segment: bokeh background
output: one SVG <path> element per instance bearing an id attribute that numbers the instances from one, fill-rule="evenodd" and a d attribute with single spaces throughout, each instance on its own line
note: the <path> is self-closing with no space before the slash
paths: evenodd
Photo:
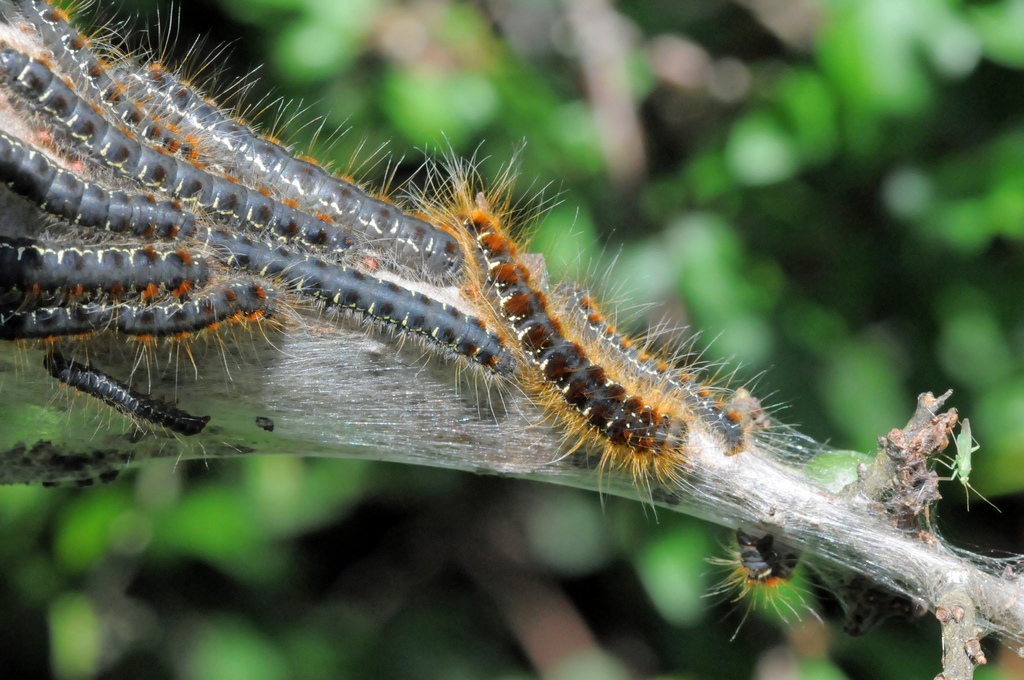
<path id="1" fill-rule="evenodd" d="M 937 526 L 954 544 L 991 551 L 1024 552 L 1024 73 L 1024 2 L 1017 0 L 485 0 L 467 4 L 440 0 L 125 0 L 91 7 L 86 21 L 112 21 L 132 45 L 161 45 L 200 82 L 226 87 L 258 65 L 259 84 L 226 99 L 251 105 L 265 126 L 284 119 L 283 138 L 379 185 L 393 168 L 395 184 L 420 180 L 423 154 L 477 155 L 486 178 L 517 154 L 517 195 L 547 208 L 532 233 L 553 275 L 597 280 L 637 330 L 659 322 L 702 329 L 708 357 L 739 366 L 735 384 L 751 381 L 781 419 L 834 446 L 871 452 L 878 436 L 907 421 L 919 391 L 955 389 L 952 405 L 969 418 L 980 445 L 970 483 L 1003 511 L 997 512 L 954 482 L 943 484 Z M 753 610 L 736 633 L 747 607 L 708 594 L 725 576 L 708 558 L 724 556 L 730 535 L 719 528 L 622 500 L 530 483 L 360 461 L 271 458 L 152 465 L 92 490 L 0 488 L 0 678 L 177 678 L 219 680 L 484 678 L 582 680 L 641 678 L 931 678 L 941 667 L 937 623 L 887 624 L 862 639 L 843 636 L 837 605 L 805 575 L 799 580 L 808 609 Z M 990 641 L 982 679 L 1024 677 L 1023 663 Z M 302 101 L 279 112 L 275 99 Z"/>

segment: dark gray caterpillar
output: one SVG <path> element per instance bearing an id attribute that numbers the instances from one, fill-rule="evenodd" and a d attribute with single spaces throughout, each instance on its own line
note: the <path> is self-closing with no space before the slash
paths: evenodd
<path id="1" fill-rule="evenodd" d="M 45 46 L 55 57 L 62 70 L 71 77 L 78 87 L 84 89 L 86 98 L 98 104 L 106 106 L 119 121 L 142 137 L 172 153 L 180 153 L 189 158 L 195 154 L 193 142 L 184 139 L 174 130 L 142 112 L 125 94 L 123 88 L 110 77 L 102 62 L 89 48 L 88 42 L 68 21 L 65 14 L 44 0 L 14 0 L 14 4 L 21 12 L 25 20 L 33 27 Z"/>
<path id="2" fill-rule="evenodd" d="M 216 327 L 220 323 L 234 319 L 257 320 L 271 318 L 274 314 L 274 292 L 258 284 L 246 282 L 209 287 L 200 295 L 186 302 L 165 302 L 145 306 L 133 303 L 87 303 L 53 307 L 27 308 L 20 304 L 0 305 L 0 340 L 23 340 L 82 335 L 110 330 L 137 337 L 162 337 L 189 334 Z"/>
<path id="3" fill-rule="evenodd" d="M 367 275 L 357 270 L 292 251 L 282 244 L 270 243 L 216 229 L 210 231 L 209 244 L 225 253 L 223 259 L 226 265 L 254 272 L 263 277 L 279 279 L 296 291 L 313 297 L 329 305 L 351 310 L 371 319 L 423 336 L 504 376 L 509 376 L 514 368 L 514 359 L 497 335 L 487 330 L 479 319 L 465 314 L 451 306 L 391 282 Z"/>
<path id="4" fill-rule="evenodd" d="M 198 205 L 213 218 L 236 223 L 261 231 L 268 230 L 284 238 L 296 239 L 313 246 L 324 246 L 328 252 L 344 251 L 355 243 L 350 232 L 231 180 L 210 173 L 192 164 L 149 147 L 107 121 L 42 63 L 5 45 L 0 50 L 0 78 L 5 86 L 25 104 L 54 123 L 55 132 L 78 144 L 95 160 L 148 188 L 163 191 L 186 203 Z"/>
<path id="5" fill-rule="evenodd" d="M 209 268 L 205 258 L 193 257 L 186 249 L 160 250 L 152 246 L 117 247 L 84 245 L 56 248 L 26 240 L 11 240 L 0 237 L 0 291 L 13 290 L 29 293 L 63 293 L 76 294 L 103 292 L 116 295 L 128 292 L 142 292 L 149 297 L 161 289 L 181 295 L 205 285 L 209 277 Z"/>
<path id="6" fill-rule="evenodd" d="M 128 193 L 121 191 L 110 192 L 96 185 L 85 182 L 72 173 L 59 167 L 45 155 L 28 147 L 25 143 L 7 134 L 0 133 L 0 180 L 13 191 L 29 200 L 51 215 L 84 227 L 97 228 L 116 233 L 128 233 L 140 236 L 157 236 L 165 238 L 185 237 L 193 233 L 195 218 L 193 214 L 182 209 L 177 201 L 158 200 L 150 194 Z"/>
<path id="7" fill-rule="evenodd" d="M 425 264 L 429 272 L 436 275 L 457 273 L 463 263 L 463 254 L 454 236 L 446 231 L 404 212 L 387 202 L 368 195 L 360 188 L 332 174 L 316 163 L 296 157 L 283 146 L 256 133 L 253 129 L 221 112 L 190 87 L 159 67 L 143 71 L 123 69 L 114 72 L 130 95 L 154 115 L 159 115 L 168 123 L 188 129 L 208 142 L 217 145 L 227 155 L 236 171 L 287 200 L 295 201 L 302 209 L 326 213 L 339 223 L 378 242 L 382 239 L 396 244 L 394 254 L 399 264 L 419 267 Z"/>
<path id="8" fill-rule="evenodd" d="M 143 394 L 91 366 L 71 360 L 53 351 L 44 358 L 44 364 L 50 375 L 63 383 L 99 400 L 118 411 L 136 420 L 164 427 L 174 432 L 187 436 L 199 434 L 210 420 L 209 416 L 194 416 L 167 403 Z"/>

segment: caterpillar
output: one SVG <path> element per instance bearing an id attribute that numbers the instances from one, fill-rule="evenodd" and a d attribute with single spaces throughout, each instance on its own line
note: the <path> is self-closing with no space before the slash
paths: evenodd
<path id="1" fill-rule="evenodd" d="M 187 158 L 194 158 L 196 154 L 192 141 L 183 140 L 177 132 L 168 126 L 162 125 L 145 114 L 129 99 L 124 96 L 123 89 L 111 79 L 101 61 L 89 48 L 88 43 L 77 30 L 70 25 L 68 17 L 63 11 L 50 5 L 46 0 L 16 0 L 15 5 L 20 9 L 25 20 L 35 29 L 43 44 L 57 59 L 64 71 L 72 75 L 72 79 L 85 89 L 89 99 L 107 106 L 118 120 L 144 138 L 172 153 L 181 153 Z"/>
<path id="2" fill-rule="evenodd" d="M 470 359 L 498 374 L 510 377 L 515 362 L 505 349 L 501 338 L 488 331 L 480 320 L 464 313 L 455 307 L 403 287 L 394 282 L 371 276 L 352 268 L 328 263 L 323 260 L 293 252 L 283 245 L 267 243 L 216 229 L 210 232 L 208 243 L 225 251 L 225 264 L 284 281 L 292 290 L 309 295 L 329 306 L 352 311 L 395 328 L 414 333 Z"/>
<path id="3" fill-rule="evenodd" d="M 744 418 L 741 410 L 714 397 L 710 388 L 699 381 L 692 370 L 676 368 L 671 362 L 658 359 L 642 350 L 637 344 L 622 335 L 609 323 L 589 293 L 579 286 L 560 284 L 555 293 L 566 297 L 571 311 L 591 331 L 598 342 L 606 344 L 626 362 L 645 374 L 664 381 L 676 391 L 676 395 L 701 419 L 723 437 L 730 452 L 735 453 L 742 448 L 744 440 Z"/>
<path id="4" fill-rule="evenodd" d="M 798 554 L 775 544 L 775 537 L 769 533 L 760 538 L 756 538 L 739 529 L 736 533 L 736 540 L 739 547 L 739 564 L 745 584 L 751 587 L 755 585 L 767 587 L 776 587 L 791 580 L 799 560 Z"/>
<path id="5" fill-rule="evenodd" d="M 205 258 L 196 256 L 184 249 L 162 250 L 152 246 L 120 247 L 83 245 L 57 248 L 27 240 L 10 240 L 0 237 L 0 290 L 20 290 L 30 294 L 62 292 L 74 295 L 101 292 L 117 295 L 127 292 L 142 292 L 145 297 L 153 297 L 162 289 L 169 290 L 177 297 L 205 285 L 209 277 L 209 267 Z"/>
<path id="6" fill-rule="evenodd" d="M 20 96 L 24 104 L 50 118 L 65 137 L 83 145 L 92 158 L 125 176 L 134 178 L 145 187 L 169 192 L 175 198 L 202 208 L 214 217 L 237 222 L 258 230 L 269 230 L 283 237 L 298 239 L 310 245 L 324 246 L 328 253 L 346 250 L 353 244 L 352 233 L 327 222 L 322 217 L 308 214 L 230 179 L 209 173 L 195 165 L 145 145 L 123 130 L 109 123 L 85 100 L 72 90 L 41 62 L 7 46 L 0 46 L 0 75 L 13 93 Z"/>
<path id="7" fill-rule="evenodd" d="M 44 365 L 50 375 L 66 385 L 95 398 L 136 421 L 160 426 L 177 433 L 187 436 L 199 434 L 210 420 L 210 416 L 197 417 L 164 402 L 154 399 L 135 390 L 129 386 L 94 368 L 69 359 L 57 352 L 50 352 L 44 359 Z"/>
<path id="8" fill-rule="evenodd" d="M 545 294 L 537 288 L 498 216 L 482 193 L 478 193 L 459 217 L 465 230 L 466 248 L 476 246 L 486 268 L 482 276 L 494 297 L 497 313 L 509 326 L 529 362 L 536 370 L 539 389 L 551 395 L 550 408 L 571 428 L 598 435 L 597 441 L 603 450 L 602 465 L 628 472 L 638 485 L 645 487 L 654 482 L 668 485 L 681 483 L 686 461 L 687 440 L 695 415 L 683 409 L 665 408 L 626 386 L 604 366 L 592 359 L 585 347 L 566 335 L 562 322 L 553 315 Z"/>
<path id="9" fill-rule="evenodd" d="M 26 308 L 20 303 L 0 305 L 0 340 L 23 340 L 85 335 L 106 330 L 144 338 L 186 335 L 212 329 L 227 321 L 259 321 L 274 317 L 275 292 L 257 283 L 235 282 L 211 287 L 187 302 L 165 302 L 145 306 L 132 303 L 78 303 L 54 307 Z"/>
<path id="10" fill-rule="evenodd" d="M 728 572 L 724 581 L 708 593 L 709 596 L 729 595 L 733 602 L 746 601 L 748 605 L 732 639 L 738 634 L 751 610 L 757 606 L 770 606 L 782 616 L 783 612 L 780 603 L 799 617 L 798 612 L 793 602 L 787 601 L 788 594 L 792 592 L 796 605 L 801 605 L 816 616 L 803 600 L 802 593 L 792 584 L 800 559 L 799 553 L 784 546 L 770 532 L 757 539 L 741 529 L 734 533 L 736 544 L 728 549 L 729 556 L 724 558 L 717 557 L 708 559 L 708 563 L 725 568 Z"/>
<path id="11" fill-rule="evenodd" d="M 398 264 L 424 269 L 433 275 L 452 275 L 462 266 L 463 255 L 455 237 L 447 231 L 400 210 L 386 201 L 370 196 L 357 186 L 333 175 L 315 162 L 295 156 L 274 140 L 263 137 L 242 122 L 229 117 L 163 68 L 154 65 L 147 70 L 121 69 L 124 88 L 150 111 L 201 136 L 209 145 L 222 148 L 237 173 L 251 177 L 258 185 L 272 190 L 284 200 L 295 201 L 300 207 L 325 213 L 350 228 L 374 239 L 374 244 L 392 243 L 391 254 Z"/>
<path id="12" fill-rule="evenodd" d="M 52 216 L 83 227 L 91 227 L 118 234 L 129 234 L 142 237 L 155 236 L 170 239 L 188 237 L 194 229 L 195 216 L 190 212 L 183 210 L 178 202 L 173 200 L 159 200 L 150 193 L 109 191 L 95 184 L 83 181 L 73 173 L 60 167 L 45 155 L 8 134 L 0 133 L 0 179 L 14 192 L 24 197 Z"/>

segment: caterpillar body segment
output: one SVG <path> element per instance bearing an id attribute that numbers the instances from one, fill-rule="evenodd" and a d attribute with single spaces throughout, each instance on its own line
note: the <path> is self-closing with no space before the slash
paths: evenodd
<path id="1" fill-rule="evenodd" d="M 679 367 L 647 352 L 642 345 L 621 334 L 607 319 L 587 290 L 581 287 L 562 284 L 555 289 L 556 297 L 564 301 L 568 312 L 596 341 L 628 365 L 651 380 L 653 384 L 662 383 L 671 390 L 707 425 L 723 438 L 729 451 L 736 454 L 743 446 L 745 437 L 745 425 L 742 411 L 730 403 L 716 397 L 721 391 L 701 381 L 697 372 L 688 367 Z"/>
<path id="2" fill-rule="evenodd" d="M 90 48 L 89 42 L 70 23 L 66 14 L 45 0 L 13 0 L 13 4 L 20 10 L 25 20 L 33 28 L 45 47 L 55 58 L 62 71 L 69 76 L 86 99 L 107 110 L 114 119 L 151 143 L 171 153 L 179 153 L 188 158 L 196 156 L 192 141 L 184 139 L 177 131 L 146 114 L 126 96 L 123 88 L 110 77 L 106 64 Z"/>

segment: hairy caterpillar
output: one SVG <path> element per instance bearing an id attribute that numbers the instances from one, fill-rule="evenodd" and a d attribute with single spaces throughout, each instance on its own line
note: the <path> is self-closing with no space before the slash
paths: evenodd
<path id="1" fill-rule="evenodd" d="M 747 597 L 753 591 L 761 589 L 768 591 L 791 581 L 799 561 L 799 555 L 784 546 L 775 544 L 774 536 L 767 534 L 758 539 L 740 530 L 736 532 L 737 551 L 735 557 L 735 570 L 729 581 L 739 588 L 738 598 Z"/>
<path id="2" fill-rule="evenodd" d="M 252 177 L 259 185 L 270 189 L 284 200 L 296 201 L 299 206 L 326 214 L 382 243 L 396 242 L 395 255 L 407 266 L 425 266 L 429 273 L 454 274 L 462 266 L 463 254 L 454 237 L 446 231 L 393 207 L 386 202 L 368 195 L 357 186 L 332 174 L 314 162 L 296 157 L 275 141 L 259 135 L 245 124 L 226 115 L 186 84 L 178 80 L 164 68 L 154 66 L 141 73 L 131 69 L 121 69 L 126 91 L 159 113 L 170 124 L 189 128 L 212 146 L 223 148 L 235 173 Z"/>
<path id="3" fill-rule="evenodd" d="M 513 369 L 513 360 L 504 348 L 502 339 L 486 329 L 478 319 L 462 313 L 459 309 L 402 287 L 392 281 L 384 280 L 344 266 L 333 266 L 322 260 L 290 251 L 283 245 L 263 242 L 217 230 L 211 230 L 207 242 L 226 251 L 225 264 L 286 282 L 294 291 L 312 296 L 330 307 L 352 311 L 402 332 L 414 333 L 470 359 L 498 373 L 509 376 Z"/>
<path id="4" fill-rule="evenodd" d="M 65 140 L 80 142 L 92 158 L 125 176 L 137 178 L 143 189 L 166 191 L 176 199 L 195 204 L 217 217 L 234 220 L 257 230 L 267 229 L 285 238 L 296 238 L 308 244 L 326 247 L 328 253 L 345 250 L 353 244 L 349 231 L 330 225 L 321 215 L 310 215 L 238 183 L 232 178 L 210 174 L 197 166 L 149 147 L 116 126 L 109 123 L 85 100 L 76 94 L 41 62 L 11 48 L 0 46 L 0 73 L 22 98 L 22 103 L 54 121 Z"/>
<path id="5" fill-rule="evenodd" d="M 701 383 L 698 377 L 685 368 L 680 368 L 667 361 L 658 359 L 644 351 L 637 343 L 621 335 L 607 320 L 587 291 L 580 288 L 561 286 L 559 292 L 566 293 L 573 312 L 582 316 L 582 320 L 600 342 L 607 343 L 638 369 L 653 376 L 663 376 L 668 383 L 677 390 L 681 398 L 687 400 L 696 413 L 724 437 L 730 450 L 738 451 L 743 442 L 743 415 L 740 410 L 715 399 L 709 386 Z"/>
<path id="6" fill-rule="evenodd" d="M 35 308 L 16 304 L 0 307 L 0 340 L 42 339 L 63 336 L 76 336 L 109 330 L 135 337 L 157 337 L 186 335 L 213 328 L 229 321 L 261 320 L 274 316 L 274 293 L 259 284 L 238 282 L 210 286 L 187 302 L 164 302 L 145 306 L 129 302 L 115 303 L 74 303 L 64 306 Z"/>
<path id="7" fill-rule="evenodd" d="M 192 289 L 205 285 L 210 275 L 206 260 L 181 249 L 163 250 L 152 246 L 121 248 L 101 246 L 85 246 L 55 248 L 27 240 L 9 240 L 0 238 L 0 290 L 20 290 L 31 295 L 50 292 L 63 292 L 74 295 L 102 292 L 118 295 L 127 292 L 140 292 L 151 298 L 162 288 L 180 297 Z"/>
<path id="8" fill-rule="evenodd" d="M 649 484 L 652 478 L 662 483 L 678 482 L 681 477 L 692 414 L 664 412 L 609 374 L 608 369 L 591 358 L 584 346 L 565 335 L 561 321 L 551 313 L 545 295 L 531 280 L 531 272 L 519 259 L 517 249 L 481 194 L 476 197 L 476 207 L 463 217 L 470 236 L 474 236 L 486 264 L 486 282 L 493 288 L 499 313 L 508 322 L 528 359 L 540 372 L 538 382 L 546 383 L 571 411 L 568 418 L 576 421 L 577 427 L 592 429 L 608 442 L 602 462 L 615 468 L 628 470 L 640 485 Z"/>
<path id="9" fill-rule="evenodd" d="M 173 129 L 159 124 L 149 118 L 131 101 L 124 96 L 119 86 L 113 82 L 81 34 L 70 25 L 67 15 L 44 0 L 18 0 L 15 4 L 65 72 L 73 81 L 84 89 L 89 99 L 108 108 L 117 120 L 133 129 L 144 138 L 171 152 L 181 152 L 188 157 L 194 153 Z"/>
<path id="10" fill-rule="evenodd" d="M 709 563 L 725 568 L 728 572 L 723 582 L 708 594 L 712 596 L 721 595 L 731 596 L 733 602 L 747 602 L 747 608 L 740 623 L 741 628 L 753 607 L 771 607 L 782 616 L 781 602 L 799 617 L 792 604 L 785 602 L 783 590 L 793 590 L 792 582 L 801 558 L 798 553 L 777 542 L 771 533 L 756 539 L 742 530 L 736 530 L 735 537 L 736 545 L 729 548 L 728 558 L 710 558 Z M 796 590 L 797 599 L 815 616 L 814 610 L 808 607 L 801 594 Z M 739 634 L 739 627 L 733 637 Z"/>
<path id="11" fill-rule="evenodd" d="M 44 365 L 52 376 L 65 384 L 102 401 L 125 415 L 146 423 L 151 423 L 187 436 L 199 434 L 210 420 L 209 416 L 197 417 L 139 392 L 94 368 L 69 359 L 58 353 L 49 353 L 44 360 Z"/>
<path id="12" fill-rule="evenodd" d="M 123 191 L 108 191 L 100 186 L 82 181 L 73 173 L 58 166 L 45 154 L 35 150 L 10 135 L 0 133 L 0 179 L 14 192 L 26 198 L 54 217 L 61 218 L 81 227 L 92 227 L 115 233 L 126 233 L 141 237 L 156 236 L 164 238 L 188 237 L 192 232 L 196 216 L 184 210 L 176 200 L 158 200 L 150 193 L 127 193 Z"/>

